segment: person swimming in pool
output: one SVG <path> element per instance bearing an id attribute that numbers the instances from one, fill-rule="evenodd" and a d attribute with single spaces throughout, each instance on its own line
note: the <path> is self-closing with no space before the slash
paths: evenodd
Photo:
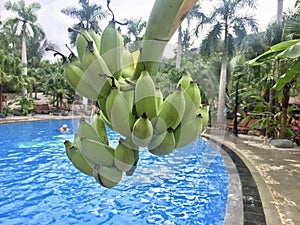
<path id="1" fill-rule="evenodd" d="M 69 131 L 69 129 L 67 125 L 68 124 L 63 124 L 62 127 L 59 128 L 60 131 L 63 132 Z"/>

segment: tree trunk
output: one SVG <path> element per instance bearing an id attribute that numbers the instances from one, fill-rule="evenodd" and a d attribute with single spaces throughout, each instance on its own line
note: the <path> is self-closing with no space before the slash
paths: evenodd
<path id="1" fill-rule="evenodd" d="M 178 35 L 177 48 L 176 63 L 176 68 L 180 68 L 181 66 L 181 62 L 182 46 L 182 29 L 181 24 L 178 29 Z"/>
<path id="2" fill-rule="evenodd" d="M 281 139 L 286 138 L 286 133 L 288 118 L 288 104 L 290 96 L 289 92 L 290 92 L 291 85 L 288 83 L 283 87 L 282 94 L 282 113 L 280 129 L 279 138 Z"/>
<path id="3" fill-rule="evenodd" d="M 271 113 L 275 114 L 276 112 L 275 105 L 276 107 L 277 98 L 276 91 L 274 89 L 270 88 L 269 93 L 269 100 L 268 109 Z M 278 71 L 280 66 L 278 61 L 277 60 L 272 63 L 272 71 L 273 77 L 277 79 L 279 77 L 279 73 Z M 269 85 L 272 86 L 276 83 L 273 83 Z"/>
<path id="4" fill-rule="evenodd" d="M 27 75 L 27 57 L 26 42 L 26 35 L 24 31 L 22 33 L 22 75 Z"/>
<path id="5" fill-rule="evenodd" d="M 27 75 L 27 60 L 26 43 L 26 35 L 24 30 L 22 33 L 22 75 L 28 76 Z M 23 87 L 22 90 L 22 96 L 25 97 L 27 96 L 27 91 L 26 87 Z"/>
<path id="6" fill-rule="evenodd" d="M 220 76 L 219 92 L 218 99 L 217 119 L 217 121 L 218 124 L 224 122 L 224 117 L 225 101 L 226 91 L 225 93 L 226 88 L 227 66 L 227 50 L 228 49 L 224 48 L 222 54 L 222 60 Z"/>
<path id="7" fill-rule="evenodd" d="M 0 83 L 0 113 L 4 112 L 3 111 L 2 97 L 3 95 L 2 88 L 3 90 L 2 86 L 3 87 L 2 83 Z"/>
<path id="8" fill-rule="evenodd" d="M 277 22 L 282 22 L 282 18 L 283 8 L 283 0 L 278 0 L 277 3 Z"/>
<path id="9" fill-rule="evenodd" d="M 59 112 L 62 113 L 63 103 L 63 95 L 61 92 L 59 95 Z"/>
<path id="10" fill-rule="evenodd" d="M 32 88 L 33 88 L 31 83 L 29 83 L 29 98 L 32 98 Z"/>

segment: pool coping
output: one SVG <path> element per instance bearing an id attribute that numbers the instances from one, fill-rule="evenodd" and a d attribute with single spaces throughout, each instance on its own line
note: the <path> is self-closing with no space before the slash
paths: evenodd
<path id="1" fill-rule="evenodd" d="M 4 118 L 0 118 L 0 124 L 7 124 L 25 122 L 32 122 L 50 120 L 63 120 L 74 119 L 78 119 L 82 117 L 90 117 L 86 115 L 75 115 L 71 114 L 66 116 L 58 115 L 42 114 L 38 114 L 38 115 L 31 116 L 33 115 L 21 116 L 9 116 Z"/>
<path id="2" fill-rule="evenodd" d="M 227 196 L 225 216 L 224 221 L 224 225 L 241 224 L 243 224 L 244 218 L 244 213 L 242 197 L 242 188 L 240 176 L 238 172 L 237 168 L 230 155 L 223 149 L 221 145 L 216 142 L 213 142 L 207 138 L 202 138 L 216 149 L 220 154 L 223 160 L 226 167 L 228 179 L 228 183 Z"/>
<path id="3" fill-rule="evenodd" d="M 279 149 L 262 142 L 261 140 L 253 138 L 247 140 L 243 135 L 235 136 L 230 132 L 222 130 L 214 131 L 208 130 L 202 135 L 205 137 L 221 145 L 226 146 L 231 149 L 234 153 L 240 157 L 250 171 L 257 185 L 262 203 L 267 225 L 283 225 L 281 224 L 291 225 L 300 224 L 300 220 L 299 215 L 300 211 L 299 206 L 300 199 L 299 195 L 300 181 L 300 173 L 298 169 L 300 165 L 300 149 L 298 146 L 293 149 Z M 255 223 L 246 223 L 249 224 L 257 224 Z M 269 158 L 271 156 L 274 158 Z"/>
<path id="4" fill-rule="evenodd" d="M 228 195 L 226 212 L 226 216 L 224 222 L 225 225 L 240 224 L 249 225 L 247 224 L 266 225 L 266 220 L 261 198 L 258 189 L 257 185 L 251 172 L 248 168 L 244 162 L 231 148 L 215 139 L 207 135 L 204 135 L 208 140 L 209 143 L 214 145 L 219 151 L 223 157 L 224 162 L 226 165 L 228 173 L 228 187 Z M 235 169 L 232 168 L 231 164 L 234 164 Z M 238 191 L 238 194 L 233 192 Z M 222 151 L 226 153 L 225 155 Z"/>

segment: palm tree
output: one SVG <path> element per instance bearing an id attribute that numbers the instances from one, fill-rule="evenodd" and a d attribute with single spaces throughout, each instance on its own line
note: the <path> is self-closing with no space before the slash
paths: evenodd
<path id="1" fill-rule="evenodd" d="M 104 10 L 103 12 L 102 6 L 95 4 L 91 4 L 90 5 L 89 0 L 79 0 L 80 8 L 74 7 L 68 7 L 66 8 L 61 10 L 62 13 L 75 19 L 76 19 L 80 20 L 78 24 L 73 25 L 73 28 L 77 29 L 81 28 L 88 29 L 90 28 L 94 30 L 98 33 L 100 33 L 101 29 L 99 25 L 98 20 L 102 21 L 105 17 L 106 19 L 107 14 Z M 73 46 L 75 43 L 76 38 L 77 34 L 73 32 L 70 35 L 70 41 Z"/>
<path id="2" fill-rule="evenodd" d="M 38 18 L 37 19 L 36 11 L 40 9 L 41 5 L 36 2 L 34 2 L 30 3 L 27 7 L 24 0 L 20 0 L 16 3 L 11 1 L 6 2 L 5 5 L 6 10 L 10 10 L 15 13 L 17 13 L 17 17 L 8 20 L 7 22 L 10 23 L 18 24 L 18 27 L 20 27 L 21 34 L 22 40 L 22 75 L 27 75 L 27 56 L 26 45 L 27 37 L 37 34 L 37 33 L 44 34 L 42 28 L 35 24 Z"/>
<path id="3" fill-rule="evenodd" d="M 17 69 L 15 65 L 19 62 L 19 58 L 14 56 L 10 51 L 12 49 L 7 49 L 1 48 L 1 42 L 0 45 L 0 101 L 0 112 L 2 112 L 2 97 L 4 89 L 10 86 L 11 85 L 13 90 L 19 88 L 21 83 L 20 83 L 18 78 L 21 76 L 16 75 L 17 73 L 21 71 L 17 71 Z"/>
<path id="4" fill-rule="evenodd" d="M 257 25 L 253 17 L 242 14 L 238 14 L 238 10 L 244 10 L 248 7 L 249 8 L 255 8 L 255 0 L 218 0 L 215 8 L 209 16 L 205 16 L 201 15 L 201 21 L 199 22 L 196 30 L 196 34 L 200 33 L 199 32 L 199 28 L 206 24 L 210 24 L 212 28 L 205 38 L 201 47 L 201 51 L 207 56 L 210 56 L 214 51 L 218 50 L 219 45 L 221 39 L 222 56 L 220 77 L 219 86 L 218 104 L 217 115 L 217 122 L 220 123 L 224 120 L 223 112 L 225 107 L 226 86 L 228 57 L 229 59 L 234 51 L 234 38 L 240 42 L 247 34 L 247 28 L 249 27 L 253 31 L 257 31 Z"/>
<path id="5" fill-rule="evenodd" d="M 141 18 L 137 20 L 135 19 L 130 19 L 126 20 L 128 21 L 126 28 L 127 26 L 127 35 L 124 35 L 124 41 L 125 45 L 128 44 L 129 44 L 128 48 L 129 46 L 130 51 L 134 51 L 140 48 L 141 46 L 141 42 L 143 37 L 142 33 L 144 30 L 146 26 L 146 22 L 141 20 L 143 19 Z"/>
<path id="6" fill-rule="evenodd" d="M 203 18 L 201 17 L 205 15 L 200 11 L 200 4 L 195 4 L 193 8 L 191 9 L 189 13 L 186 17 L 187 24 L 187 28 L 183 30 L 183 26 L 182 22 L 181 24 L 178 28 L 177 33 L 178 31 L 177 42 L 176 62 L 176 67 L 179 68 L 180 68 L 182 59 L 182 54 L 184 50 L 187 50 L 187 48 L 191 47 L 192 43 L 191 44 L 190 34 L 189 27 L 190 29 L 191 21 L 195 18 Z"/>

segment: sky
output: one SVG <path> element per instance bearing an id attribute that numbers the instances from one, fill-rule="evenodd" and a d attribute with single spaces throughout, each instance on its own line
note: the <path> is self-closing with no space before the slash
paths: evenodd
<path id="1" fill-rule="evenodd" d="M 26 4 L 33 2 L 39 2 L 43 8 L 37 11 L 38 19 L 38 23 L 45 31 L 48 41 L 56 44 L 60 48 L 59 50 L 68 54 L 68 51 L 64 45 L 69 42 L 67 28 L 78 22 L 60 12 L 61 10 L 69 6 L 78 6 L 78 0 L 25 0 Z M 142 17 L 145 21 L 148 19 L 154 0 L 111 0 L 110 8 L 114 11 L 115 17 L 119 22 L 126 18 L 129 19 L 138 19 Z M 256 10 L 252 13 L 255 17 L 262 30 L 271 21 L 275 19 L 277 11 L 277 0 L 256 0 L 257 4 Z M 0 0 L 0 19 L 3 20 L 15 16 L 9 11 L 5 10 L 4 3 L 8 0 Z M 293 8 L 295 0 L 284 0 L 283 10 L 286 11 Z M 102 5 L 105 10 L 106 8 L 106 0 L 90 0 L 90 2 Z M 212 5 L 211 0 L 203 0 L 203 1 L 208 10 Z M 108 17 L 107 20 L 102 22 L 103 28 L 112 17 Z M 52 54 L 46 54 L 45 58 L 52 59 Z M 170 41 L 176 43 L 175 38 Z M 175 33 L 173 37 L 175 37 Z M 16 1 L 18 0 L 11 0 Z"/>

